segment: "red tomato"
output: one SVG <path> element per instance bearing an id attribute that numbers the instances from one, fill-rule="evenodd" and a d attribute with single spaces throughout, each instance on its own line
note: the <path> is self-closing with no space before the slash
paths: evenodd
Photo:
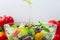
<path id="1" fill-rule="evenodd" d="M 55 36 L 53 40 L 60 40 L 60 36 L 57 32 L 57 34 L 55 34 Z"/>
<path id="2" fill-rule="evenodd" d="M 13 17 L 9 16 L 3 16 L 5 17 L 4 20 L 5 23 L 10 25 L 14 24 L 14 20 Z"/>
<path id="3" fill-rule="evenodd" d="M 4 32 L 0 32 L 0 40 L 4 40 L 8 38 L 7 37 L 5 33 Z"/>
<path id="4" fill-rule="evenodd" d="M 57 24 L 57 21 L 55 20 L 49 20 L 49 23 L 56 24 Z"/>
<path id="5" fill-rule="evenodd" d="M 2 16 L 0 16 L 0 27 L 4 28 L 3 27 L 4 21 L 3 23 L 4 17 Z"/>
<path id="6" fill-rule="evenodd" d="M 4 28 L 4 24 L 9 24 L 10 25 L 14 24 L 14 20 L 13 17 L 9 16 L 0 16 L 0 27 Z"/>
<path id="7" fill-rule="evenodd" d="M 57 26 L 57 29 L 55 34 L 55 38 L 54 36 L 53 40 L 60 40 L 60 21 L 57 22 L 56 20 L 50 20 L 49 23 L 54 24 L 58 25 Z"/>
<path id="8" fill-rule="evenodd" d="M 59 28 L 60 30 L 60 20 L 59 22 L 58 20 L 57 25 Z"/>
<path id="9" fill-rule="evenodd" d="M 60 21 L 58 21 L 57 24 L 57 30 L 55 35 L 56 35 L 53 40 L 60 40 Z"/>

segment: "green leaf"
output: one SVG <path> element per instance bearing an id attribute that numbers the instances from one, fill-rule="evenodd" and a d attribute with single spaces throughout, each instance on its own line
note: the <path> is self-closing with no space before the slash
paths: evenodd
<path id="1" fill-rule="evenodd" d="M 50 32 L 49 27 L 50 26 L 48 26 L 43 22 L 41 21 L 37 24 L 35 25 L 38 27 L 40 27 L 44 30 L 48 32 Z"/>
<path id="2" fill-rule="evenodd" d="M 20 38 L 23 36 L 28 35 L 27 28 L 23 27 L 22 27 L 18 30 L 20 30 L 20 34 L 19 32 L 18 36 Z"/>
<path id="3" fill-rule="evenodd" d="M 28 35 L 33 36 L 34 36 L 35 33 L 33 28 L 28 28 Z"/>
<path id="4" fill-rule="evenodd" d="M 17 28 L 17 25 L 15 24 L 11 26 L 13 27 L 11 28 Z"/>
<path id="5" fill-rule="evenodd" d="M 17 28 L 17 25 L 15 24 L 13 25 L 12 25 L 11 29 L 12 27 L 12 31 L 13 30 Z"/>
<path id="6" fill-rule="evenodd" d="M 0 26 L 0 32 L 3 30 Z"/>

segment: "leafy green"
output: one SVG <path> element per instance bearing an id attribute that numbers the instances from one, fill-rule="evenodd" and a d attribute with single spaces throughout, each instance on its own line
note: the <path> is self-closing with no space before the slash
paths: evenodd
<path id="1" fill-rule="evenodd" d="M 40 27 L 44 30 L 48 32 L 50 32 L 49 27 L 45 24 L 43 23 L 45 22 L 40 22 L 38 23 L 34 26 Z"/>
<path id="2" fill-rule="evenodd" d="M 15 30 L 17 27 L 17 26 L 15 23 L 14 26 L 13 24 L 11 28 L 13 29 L 11 30 Z"/>
<path id="3" fill-rule="evenodd" d="M 28 35 L 27 29 L 24 27 L 22 27 L 18 30 L 20 30 L 20 34 L 19 32 L 18 37 L 22 37 L 23 36 Z"/>
<path id="4" fill-rule="evenodd" d="M 3 30 L 0 26 L 0 32 Z"/>
<path id="5" fill-rule="evenodd" d="M 33 28 L 28 28 L 28 35 L 33 36 L 34 36 L 35 33 Z"/>

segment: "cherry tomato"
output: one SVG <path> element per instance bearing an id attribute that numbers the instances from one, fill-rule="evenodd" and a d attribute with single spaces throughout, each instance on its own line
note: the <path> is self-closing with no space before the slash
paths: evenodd
<path id="1" fill-rule="evenodd" d="M 49 23 L 53 24 L 51 25 L 56 24 L 57 25 L 57 29 L 54 37 L 53 40 L 60 40 L 60 21 L 57 22 L 56 20 L 50 20 Z"/>
<path id="2" fill-rule="evenodd" d="M 57 24 L 57 21 L 55 20 L 49 20 L 49 23 L 56 24 Z"/>
<path id="3" fill-rule="evenodd" d="M 11 25 L 15 24 L 14 23 L 14 21 L 13 17 L 9 16 L 4 16 L 4 23 Z"/>
<path id="4" fill-rule="evenodd" d="M 5 33 L 4 32 L 0 32 L 0 40 L 4 40 L 8 38 L 7 37 Z"/>
<path id="5" fill-rule="evenodd" d="M 0 16 L 0 28 L 1 26 L 4 30 L 4 24 L 14 25 L 12 24 L 14 24 L 14 20 L 12 16 L 8 16 L 4 15 L 6 16 Z"/>

